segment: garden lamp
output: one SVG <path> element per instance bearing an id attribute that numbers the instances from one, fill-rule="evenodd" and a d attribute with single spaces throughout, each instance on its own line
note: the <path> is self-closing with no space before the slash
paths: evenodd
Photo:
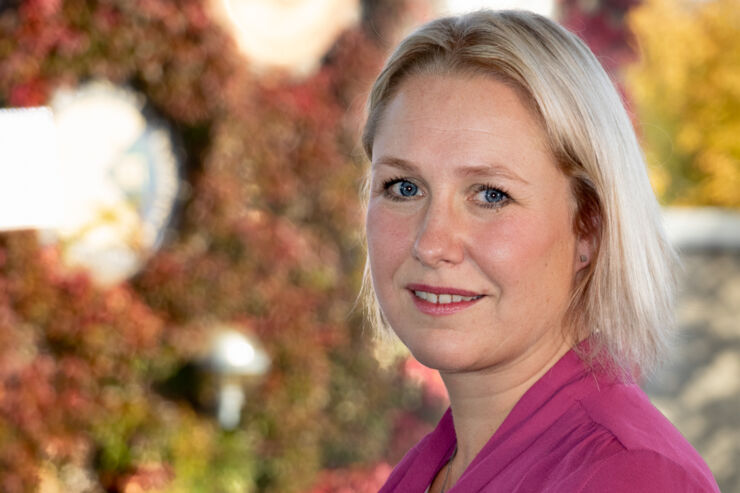
<path id="1" fill-rule="evenodd" d="M 242 408 L 245 402 L 245 385 L 256 383 L 268 370 L 270 366 L 270 358 L 256 339 L 234 328 L 226 326 L 218 330 L 214 335 L 206 362 L 208 367 L 217 377 L 219 387 L 216 398 L 217 404 L 217 418 L 221 427 L 228 430 L 234 429 L 239 425 Z"/>

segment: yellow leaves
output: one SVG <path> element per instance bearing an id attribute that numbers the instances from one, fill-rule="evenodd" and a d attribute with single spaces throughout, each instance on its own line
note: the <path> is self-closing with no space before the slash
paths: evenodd
<path id="1" fill-rule="evenodd" d="M 662 202 L 691 205 L 711 205 L 740 207 L 740 10 L 737 0 L 648 0 L 630 14 L 629 21 L 639 43 L 641 61 L 628 71 L 626 80 L 637 107 L 637 112 L 643 128 L 642 141 L 651 166 L 651 177 Z"/>
<path id="2" fill-rule="evenodd" d="M 670 172 L 663 166 L 649 166 L 648 171 L 649 177 L 655 194 L 660 197 L 664 195 L 670 183 Z"/>
<path id="3" fill-rule="evenodd" d="M 676 146 L 682 151 L 686 153 L 692 154 L 698 151 L 702 147 L 703 131 L 696 125 L 689 124 L 682 125 L 681 129 L 676 136 Z"/>
<path id="4" fill-rule="evenodd" d="M 698 165 L 707 173 L 708 177 L 706 181 L 702 183 L 702 188 L 710 202 L 736 208 L 740 208 L 740 161 L 726 154 L 716 153 L 710 151 L 701 155 L 698 161 Z"/>

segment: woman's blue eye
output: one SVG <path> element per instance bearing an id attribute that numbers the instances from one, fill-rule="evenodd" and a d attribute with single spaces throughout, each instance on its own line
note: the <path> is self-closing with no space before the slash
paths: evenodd
<path id="1" fill-rule="evenodd" d="M 486 202 L 491 203 L 497 203 L 502 201 L 506 198 L 506 194 L 500 190 L 491 188 L 484 189 L 484 197 Z"/>
<path id="2" fill-rule="evenodd" d="M 479 202 L 481 206 L 491 208 L 497 208 L 506 205 L 510 199 L 509 194 L 501 189 L 486 185 L 482 185 L 477 188 L 475 200 Z"/>
<path id="3" fill-rule="evenodd" d="M 418 187 L 414 183 L 404 180 L 402 180 L 392 184 L 391 186 L 398 195 L 405 197 L 412 197 L 418 193 Z"/>

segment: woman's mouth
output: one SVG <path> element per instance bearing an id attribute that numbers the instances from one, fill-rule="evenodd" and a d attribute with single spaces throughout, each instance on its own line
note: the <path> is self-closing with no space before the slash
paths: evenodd
<path id="1" fill-rule="evenodd" d="M 413 301 L 417 308 L 423 313 L 431 315 L 448 315 L 466 309 L 485 296 L 473 292 L 451 288 L 442 288 L 418 285 L 410 285 L 406 288 L 411 292 Z"/>
<path id="2" fill-rule="evenodd" d="M 432 293 L 419 290 L 414 290 L 413 292 L 415 296 L 430 303 L 441 304 L 458 303 L 462 301 L 471 301 L 482 297 L 482 295 L 470 296 L 463 296 L 456 294 L 447 293 L 439 294 Z"/>

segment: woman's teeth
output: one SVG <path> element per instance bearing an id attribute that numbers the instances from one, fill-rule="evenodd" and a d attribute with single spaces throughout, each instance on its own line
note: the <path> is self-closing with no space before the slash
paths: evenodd
<path id="1" fill-rule="evenodd" d="M 466 301 L 470 301 L 481 298 L 481 295 L 469 297 L 452 294 L 437 294 L 421 291 L 414 291 L 414 294 L 418 297 L 426 301 L 437 304 L 446 304 L 459 302 Z"/>

